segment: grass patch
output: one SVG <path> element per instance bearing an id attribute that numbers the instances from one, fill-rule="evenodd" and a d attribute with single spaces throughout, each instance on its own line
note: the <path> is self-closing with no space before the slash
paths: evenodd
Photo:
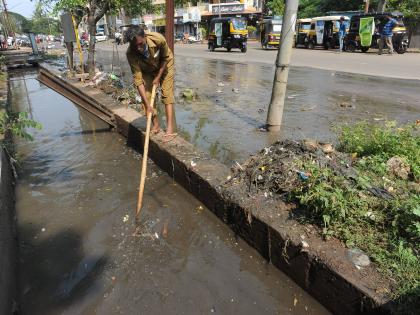
<path id="1" fill-rule="evenodd" d="M 398 127 L 394 122 L 382 126 L 360 123 L 353 126 L 343 127 L 339 132 L 339 143 L 338 150 L 351 156 L 350 163 L 343 161 L 341 167 L 355 170 L 347 176 L 327 165 L 321 165 L 315 160 L 302 157 L 295 163 L 312 175 L 291 192 L 291 197 L 306 207 L 305 219 L 320 225 L 325 238 L 336 237 L 341 240 L 349 247 L 358 247 L 365 251 L 376 263 L 380 272 L 393 281 L 394 285 L 392 297 L 400 302 L 401 312 L 411 312 L 414 305 L 420 302 L 420 262 L 419 258 L 420 230 L 420 139 L 418 125 L 414 124 Z"/>

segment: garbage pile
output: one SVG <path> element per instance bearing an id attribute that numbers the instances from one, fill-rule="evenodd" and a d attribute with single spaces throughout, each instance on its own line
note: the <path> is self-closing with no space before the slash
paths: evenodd
<path id="1" fill-rule="evenodd" d="M 277 195 L 283 197 L 297 188 L 303 185 L 306 180 L 312 175 L 304 169 L 304 163 L 315 163 L 320 167 L 330 167 L 336 171 L 346 176 L 350 176 L 356 172 L 351 166 L 351 161 L 349 156 L 343 153 L 336 151 L 330 143 L 320 143 L 309 140 L 298 141 L 288 140 L 277 142 L 270 146 L 265 148 L 260 152 L 252 157 L 242 165 L 238 164 L 232 168 L 233 173 L 224 184 L 227 187 L 240 183 L 247 189 L 246 194 L 251 195 L 259 193 L 263 193 L 268 197 Z"/>
<path id="2" fill-rule="evenodd" d="M 111 74 L 103 72 L 97 72 L 88 85 L 97 87 L 106 93 L 112 95 L 116 99 L 126 106 L 133 105 L 136 107 L 141 103 L 141 99 L 138 94 L 133 84 L 126 86 L 122 79 L 114 74 Z"/>

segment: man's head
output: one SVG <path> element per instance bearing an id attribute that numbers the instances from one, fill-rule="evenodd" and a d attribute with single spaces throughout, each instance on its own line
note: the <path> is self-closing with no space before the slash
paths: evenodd
<path id="1" fill-rule="evenodd" d="M 341 16 L 340 19 L 341 22 L 344 22 L 345 21 L 345 17 L 343 16 Z"/>
<path id="2" fill-rule="evenodd" d="M 146 39 L 146 35 L 144 30 L 145 29 L 140 26 L 136 25 L 129 28 L 126 33 L 127 39 L 129 42 L 132 49 L 141 53 L 145 53 L 144 52 L 147 48 Z"/>

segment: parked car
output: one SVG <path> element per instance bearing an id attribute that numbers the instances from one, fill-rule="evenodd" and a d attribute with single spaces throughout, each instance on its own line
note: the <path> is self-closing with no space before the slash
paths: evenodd
<path id="1" fill-rule="evenodd" d="M 24 35 L 21 35 L 16 37 L 16 41 L 17 45 L 26 47 L 30 47 L 31 45 L 31 43 L 28 36 Z"/>
<path id="2" fill-rule="evenodd" d="M 102 32 L 98 32 L 97 34 L 96 32 L 95 38 L 96 42 L 106 41 L 108 38 L 109 37 Z"/>

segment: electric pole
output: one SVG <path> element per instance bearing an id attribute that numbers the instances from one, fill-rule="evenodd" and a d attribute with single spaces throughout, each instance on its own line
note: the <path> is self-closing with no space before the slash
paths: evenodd
<path id="1" fill-rule="evenodd" d="M 167 0 L 165 1 L 166 7 L 165 28 L 165 36 L 167 43 L 169 47 L 172 51 L 174 54 L 174 0 Z"/>
<path id="2" fill-rule="evenodd" d="M 298 0 L 287 0 L 286 3 L 281 34 L 281 37 L 276 62 L 276 67 L 270 104 L 269 106 L 266 125 L 269 131 L 274 131 L 279 130 L 281 125 L 287 86 L 290 60 L 291 58 L 293 42 L 294 30 L 297 17 Z"/>

